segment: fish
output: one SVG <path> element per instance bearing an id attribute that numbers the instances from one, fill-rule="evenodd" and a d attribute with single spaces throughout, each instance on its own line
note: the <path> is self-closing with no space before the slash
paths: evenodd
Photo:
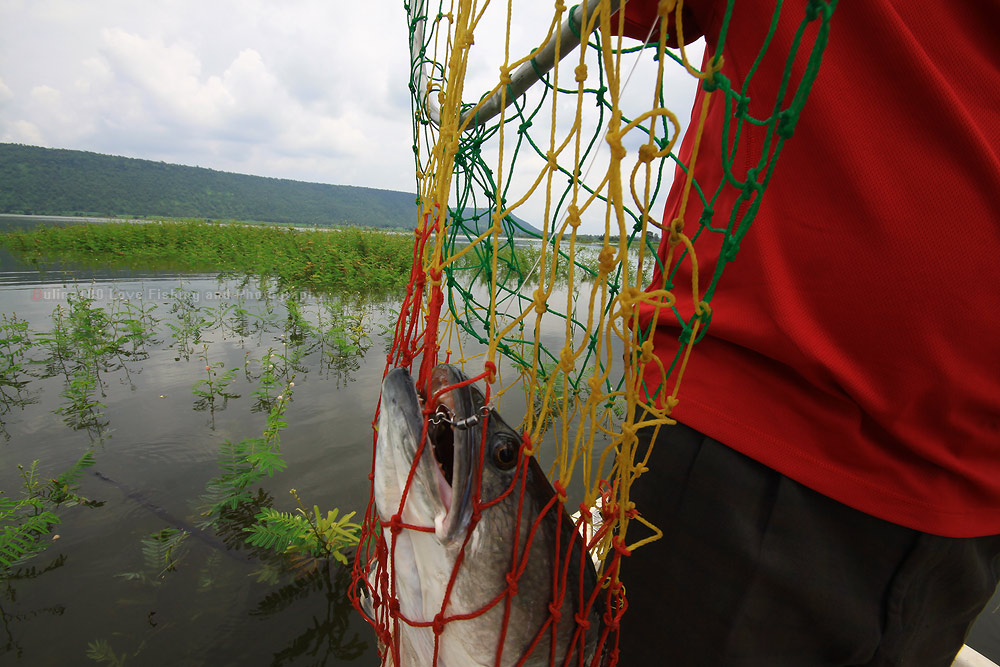
<path id="1" fill-rule="evenodd" d="M 594 602 L 598 576 L 583 541 L 535 457 L 524 453 L 521 436 L 486 401 L 483 394 L 457 367 L 440 363 L 431 373 L 423 396 L 405 368 L 390 369 L 383 381 L 373 477 L 374 500 L 387 543 L 389 568 L 401 617 L 395 628 L 391 646 L 382 647 L 384 665 L 452 667 L 569 664 L 593 664 L 602 620 Z M 555 588 L 560 600 L 553 596 L 555 567 L 562 582 Z M 391 530 L 394 515 L 403 527 Z M 474 519 L 477 494 L 481 513 Z M 368 583 L 377 583 L 373 566 Z M 440 634 L 436 639 L 434 625 L 437 618 Z M 426 445 L 420 447 L 426 427 Z M 383 596 L 391 589 L 383 584 Z"/>

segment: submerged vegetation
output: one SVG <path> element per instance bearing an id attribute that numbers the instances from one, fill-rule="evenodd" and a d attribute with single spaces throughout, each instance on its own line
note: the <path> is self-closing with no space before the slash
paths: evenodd
<path id="1" fill-rule="evenodd" d="M 89 289 L 66 292 L 66 305 L 57 304 L 52 312 L 48 331 L 34 331 L 15 315 L 0 317 L 0 384 L 15 391 L 13 397 L 3 393 L 5 412 L 19 405 L 16 397 L 26 394 L 32 380 L 63 377 L 63 402 L 55 411 L 71 429 L 86 432 L 94 445 L 109 437 L 109 424 L 100 398 L 106 394 L 109 375 L 121 370 L 128 379 L 129 367 L 148 358 L 147 344 L 154 340 L 161 324 L 170 329 L 176 360 L 190 358 L 192 344 L 210 331 L 222 330 L 225 337 L 248 335 L 244 322 L 251 318 L 262 324 L 256 332 L 279 327 L 273 302 L 266 300 L 258 313 L 247 310 L 243 301 L 212 306 L 196 306 L 198 293 L 187 290 L 171 290 L 164 317 L 156 317 L 156 304 L 134 304 L 121 296 L 100 302 Z M 224 362 L 210 362 L 210 343 L 203 343 L 196 359 L 201 372 L 191 388 L 195 411 L 210 410 L 214 429 L 214 414 L 241 396 L 230 389 L 240 371 L 247 382 L 253 383 L 251 412 L 267 413 L 262 436 L 221 444 L 219 457 L 221 474 L 209 482 L 206 495 L 208 524 L 214 523 L 222 512 L 253 501 L 252 484 L 287 467 L 280 456 L 280 432 L 289 425 L 284 415 L 292 400 L 295 372 L 306 372 L 300 361 L 307 355 L 318 351 L 322 365 L 337 371 L 337 359 L 362 355 L 370 345 L 364 327 L 364 306 L 348 306 L 338 299 L 326 298 L 310 313 L 300 294 L 278 290 L 277 295 L 286 314 L 281 350 L 270 346 L 258 359 L 247 353 L 242 368 L 225 368 Z M 36 552 L 33 540 L 59 522 L 49 507 L 76 498 L 70 489 L 82 470 L 96 461 L 90 450 L 70 470 L 45 484 L 38 481 L 37 460 L 23 476 L 25 496 L 15 501 L 0 495 L 0 576 L 14 564 Z M 339 558 L 344 536 L 329 527 L 337 521 L 321 519 L 317 509 L 316 519 L 297 523 L 305 535 L 287 535 L 277 544 L 281 553 L 293 542 L 314 544 L 313 553 Z M 268 515 L 267 522 L 273 526 L 275 517 Z"/>
<path id="2" fill-rule="evenodd" d="M 8 233 L 0 237 L 0 243 L 30 261 L 61 260 L 87 265 L 128 268 L 149 267 L 196 271 L 217 271 L 225 274 L 275 277 L 284 286 L 326 290 L 391 291 L 404 287 L 409 279 L 413 244 L 411 235 L 350 227 L 305 231 L 272 226 L 254 226 L 192 220 L 175 222 L 131 223 L 92 223 Z"/>
<path id="3" fill-rule="evenodd" d="M 119 488 L 167 524 L 140 539 L 131 568 L 116 575 L 124 584 L 153 590 L 179 578 L 180 570 L 197 573 L 197 593 L 210 589 L 222 572 L 220 556 L 232 550 L 257 564 L 256 580 L 279 587 L 273 595 L 289 597 L 283 605 L 316 589 L 346 601 L 343 589 L 350 577 L 339 571 L 358 541 L 359 527 L 352 513 L 305 504 L 293 488 L 294 502 L 282 507 L 264 486 L 288 467 L 281 450 L 281 433 L 290 426 L 296 377 L 316 372 L 340 385 L 350 381 L 372 343 L 368 333 L 373 303 L 357 295 L 314 295 L 281 287 L 281 280 L 257 281 L 256 297 L 246 298 L 246 281 L 230 292 L 223 284 L 212 296 L 181 286 L 148 298 L 150 292 L 81 285 L 60 292 L 47 320 L 25 320 L 12 313 L 0 316 L 0 433 L 5 439 L 9 414 L 46 398 L 44 402 L 87 447 L 78 460 L 63 473 L 48 478 L 39 460 L 18 468 L 21 490 L 0 491 L 0 594 L 0 617 L 10 639 L 0 652 L 21 654 L 7 621 L 62 611 L 36 608 L 25 614 L 7 614 L 4 603 L 17 604 L 16 583 L 65 566 L 65 555 L 37 566 L 30 562 L 53 544 L 66 507 L 102 505 L 78 494 L 82 474 L 99 464 L 114 430 L 113 408 L 117 393 L 135 391 L 145 363 L 152 357 L 175 364 L 190 392 L 184 403 L 206 414 L 208 428 L 214 433 L 216 415 L 238 404 L 255 426 L 234 439 L 219 438 L 215 444 L 216 475 L 206 475 L 201 496 L 184 500 L 200 518 L 193 523 L 179 518 L 94 469 L 89 473 Z M 314 637 L 312 627 L 286 651 L 296 652 L 300 641 L 329 641 L 328 652 L 360 656 L 367 644 L 346 634 L 346 612 L 331 605 L 325 624 L 338 635 Z M 95 639 L 85 653 L 96 662 L 119 664 L 145 650 L 145 639 L 122 653 L 106 639 Z M 197 564 L 192 538 L 217 548 Z M 232 361 L 243 350 L 243 363 Z"/>
<path id="4" fill-rule="evenodd" d="M 23 481 L 22 495 L 18 498 L 12 498 L 0 492 L 0 580 L 16 578 L 22 574 L 19 566 L 44 551 L 48 544 L 45 539 L 61 519 L 54 513 L 58 507 L 76 504 L 94 504 L 76 493 L 78 480 L 83 471 L 95 463 L 93 453 L 88 451 L 69 469 L 55 478 L 43 481 L 38 470 L 39 462 L 35 460 L 27 470 L 19 464 L 18 469 Z"/>

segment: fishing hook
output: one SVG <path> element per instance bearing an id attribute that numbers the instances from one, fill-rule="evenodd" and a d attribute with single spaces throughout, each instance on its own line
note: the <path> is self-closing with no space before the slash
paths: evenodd
<path id="1" fill-rule="evenodd" d="M 465 430 L 471 428 L 479 423 L 480 416 L 484 417 L 488 416 L 492 409 L 490 405 L 485 405 L 481 408 L 480 413 L 475 413 L 463 419 L 456 420 L 452 418 L 451 412 L 445 405 L 439 404 L 435 412 L 430 415 L 428 419 L 430 424 L 437 425 L 444 423 L 448 424 L 453 428 Z"/>

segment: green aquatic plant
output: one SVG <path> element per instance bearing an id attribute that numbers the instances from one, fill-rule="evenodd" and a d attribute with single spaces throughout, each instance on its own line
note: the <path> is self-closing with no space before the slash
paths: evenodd
<path id="1" fill-rule="evenodd" d="M 17 317 L 16 313 L 7 314 L 3 312 L 0 316 L 0 385 L 20 388 L 28 381 L 20 379 L 27 374 L 26 367 L 29 362 L 28 352 L 33 346 L 27 321 Z"/>
<path id="2" fill-rule="evenodd" d="M 196 292 L 183 289 L 177 289 L 171 291 L 167 296 L 169 302 L 168 313 L 176 319 L 165 321 L 166 325 L 170 330 L 174 341 L 173 345 L 179 356 L 187 360 L 194 351 L 194 345 L 201 343 L 201 333 L 213 323 L 213 319 L 209 316 L 210 308 L 198 305 L 201 296 Z"/>
<path id="3" fill-rule="evenodd" d="M 89 643 L 86 655 L 87 657 L 99 663 L 108 665 L 111 667 L 124 667 L 126 664 L 127 653 L 123 653 L 119 656 L 112 648 L 109 642 L 103 639 L 99 639 Z"/>
<path id="4" fill-rule="evenodd" d="M 68 322 L 70 342 L 74 357 L 84 356 L 97 362 L 97 370 L 117 370 L 111 364 L 112 359 L 122 354 L 129 343 L 142 338 L 142 332 L 137 332 L 134 327 L 126 325 L 124 319 L 115 307 L 121 300 L 111 299 L 108 308 L 98 305 L 92 289 L 85 288 L 66 293 L 67 307 L 66 315 Z"/>
<path id="5" fill-rule="evenodd" d="M 366 324 L 367 309 L 362 306 L 348 307 L 343 300 L 325 300 L 322 305 L 319 316 L 319 324 L 317 329 L 321 343 L 325 344 L 332 354 L 339 356 L 350 356 L 366 350 L 370 345 L 367 333 L 369 328 Z M 328 318 L 324 327 L 323 315 L 324 311 Z"/>
<path id="6" fill-rule="evenodd" d="M 391 352 L 395 335 L 395 328 L 399 320 L 400 310 L 398 306 L 387 306 L 385 310 L 385 316 L 377 323 L 378 331 L 377 335 L 383 340 L 385 353 L 388 354 Z"/>
<path id="7" fill-rule="evenodd" d="M 146 354 L 139 349 L 151 338 L 142 327 L 143 320 L 152 316 L 147 308 L 137 310 L 124 308 L 122 299 L 112 298 L 107 308 L 97 304 L 95 288 L 79 288 L 66 293 L 66 306 L 58 304 L 52 314 L 52 330 L 39 335 L 39 341 L 50 351 L 46 366 L 49 374 L 62 374 L 65 380 L 62 394 L 66 402 L 56 411 L 72 429 L 86 429 L 94 439 L 102 440 L 109 424 L 104 412 L 107 406 L 103 403 L 104 385 L 101 374 L 122 370 L 128 375 L 127 361 L 133 359 L 141 360 Z"/>
<path id="8" fill-rule="evenodd" d="M 209 524 L 217 522 L 224 510 L 235 510 L 240 504 L 253 501 L 251 487 L 265 477 L 270 477 L 287 466 L 280 455 L 280 431 L 288 425 L 283 416 L 291 399 L 294 382 L 288 382 L 281 393 L 271 398 L 267 420 L 261 437 L 249 437 L 235 443 L 227 440 L 221 444 L 218 458 L 220 473 L 209 481 L 202 499 L 205 506 L 202 512 Z M 273 391 L 275 384 L 268 384 L 266 391 Z M 259 389 L 254 393 L 263 391 Z"/>
<path id="9" fill-rule="evenodd" d="M 184 543 L 188 536 L 187 531 L 169 527 L 149 535 L 143 542 L 143 555 L 146 565 L 152 569 L 159 569 L 158 577 L 167 572 L 174 571 L 186 552 Z"/>
<path id="10" fill-rule="evenodd" d="M 282 350 L 281 354 L 272 354 L 271 364 L 279 377 L 285 380 L 292 380 L 297 373 L 308 373 L 308 368 L 304 365 L 303 360 L 316 346 L 315 341 L 300 338 L 293 340 L 286 334 L 279 334 Z"/>
<path id="11" fill-rule="evenodd" d="M 146 346 L 159 343 L 157 336 L 159 319 L 152 315 L 156 309 L 156 303 L 144 303 L 141 290 L 134 295 L 134 302 L 132 296 L 112 290 L 114 298 L 111 302 L 111 322 L 119 351 L 124 352 L 131 359 L 144 359 L 148 356 Z M 132 348 L 126 349 L 125 344 L 129 344 Z"/>
<path id="12" fill-rule="evenodd" d="M 242 294 L 220 287 L 216 297 L 186 287 L 158 292 L 153 289 L 119 289 L 100 284 L 52 291 L 59 300 L 48 321 L 17 324 L 11 313 L 0 319 L 0 336 L 15 363 L 8 365 L 25 385 L 23 393 L 49 391 L 47 398 L 69 426 L 101 435 L 109 426 L 107 415 L 119 405 L 121 386 L 167 394 L 177 390 L 161 386 L 157 367 L 144 372 L 143 362 L 151 357 L 159 364 L 187 348 L 191 363 L 170 365 L 169 382 L 176 383 L 180 372 L 180 402 L 189 386 L 194 409 L 254 411 L 260 426 L 218 444 L 217 469 L 204 475 L 209 481 L 199 507 L 213 531 L 169 529 L 145 536 L 131 551 L 135 562 L 119 569 L 118 587 L 132 588 L 131 582 L 160 587 L 159 592 L 188 583 L 202 591 L 227 570 L 207 565 L 211 557 L 255 560 L 277 586 L 301 581 L 320 572 L 337 573 L 357 542 L 355 514 L 321 506 L 277 507 L 266 489 L 275 485 L 268 480 L 286 469 L 279 439 L 295 414 L 288 411 L 298 374 L 334 372 L 348 382 L 369 348 L 371 302 L 359 294 L 325 295 L 277 287 L 274 280 L 260 280 Z M 7 540 L 8 554 L 25 558 L 14 562 L 5 574 L 12 597 L 18 580 L 45 573 L 62 563 L 26 548 L 27 543 L 50 550 L 62 515 L 58 508 L 74 502 L 79 476 L 65 476 L 59 485 L 51 484 L 39 468 L 27 476 L 35 480 L 34 491 L 46 497 L 35 501 L 0 503 L 0 518 L 23 518 L 24 535 Z M 108 664 L 141 662 L 134 640 L 126 643 L 109 634 L 85 649 L 90 659 Z M 234 337 L 249 338 L 245 363 L 230 369 L 218 346 L 234 347 Z M 207 554 L 190 537 L 201 540 L 212 532 L 240 553 L 223 549 Z M 258 540 L 278 534 L 287 544 L 262 545 Z M 75 439 L 86 434 L 63 433 Z M 31 613 L 49 614 L 44 608 Z"/>
<path id="13" fill-rule="evenodd" d="M 306 338 L 315 333 L 315 328 L 303 312 L 301 294 L 295 293 L 290 293 L 286 295 L 285 306 L 287 314 L 285 326 L 285 335 L 289 342 L 296 345 L 300 345 L 305 342 Z"/>
<path id="14" fill-rule="evenodd" d="M 252 314 L 245 306 L 245 299 L 241 293 L 236 302 L 227 312 L 228 317 L 224 322 L 224 331 L 228 331 L 241 340 L 249 337 L 258 331 L 257 322 L 252 319 Z"/>
<path id="15" fill-rule="evenodd" d="M 223 510 L 235 510 L 240 504 L 252 501 L 251 487 L 265 477 L 270 477 L 287 467 L 276 447 L 270 445 L 265 438 L 245 438 L 237 442 L 226 440 L 219 447 L 219 474 L 210 480 L 202 498 L 208 505 L 202 513 L 213 521 L 217 518 Z"/>
<path id="16" fill-rule="evenodd" d="M 349 304 L 345 299 L 327 298 L 322 301 L 317 313 L 316 331 L 318 339 L 318 350 L 322 359 L 322 368 L 332 374 L 336 379 L 338 388 L 352 380 L 354 374 L 360 369 L 364 356 L 373 344 L 368 334 L 370 327 L 366 320 L 370 312 L 370 306 L 359 299 L 354 300 Z"/>
<path id="17" fill-rule="evenodd" d="M 22 478 L 23 489 L 20 498 L 12 498 L 0 491 L 0 578 L 7 578 L 14 568 L 44 551 L 52 540 L 45 540 L 60 521 L 55 511 L 60 505 L 87 504 L 92 506 L 97 504 L 76 494 L 77 482 L 83 471 L 95 463 L 94 455 L 89 450 L 67 470 L 54 478 L 43 480 L 38 469 L 39 463 L 36 459 L 27 469 L 19 464 L 18 469 Z"/>
<path id="18" fill-rule="evenodd" d="M 162 222 L 145 224 L 121 223 L 86 224 L 43 228 L 26 232 L 13 232 L 0 236 L 0 243 L 29 261 L 60 259 L 104 266 L 164 268 L 219 271 L 230 276 L 249 274 L 274 277 L 281 285 L 321 290 L 354 290 L 368 292 L 389 292 L 404 289 L 408 281 L 412 262 L 412 235 L 348 227 L 330 228 L 323 230 L 301 231 L 270 225 L 253 226 L 196 221 Z"/>
<path id="19" fill-rule="evenodd" d="M 28 322 L 12 314 L 0 314 L 0 433 L 6 441 L 10 437 L 6 429 L 6 415 L 16 408 L 22 408 L 38 400 L 27 388 L 32 376 L 29 367 L 33 362 L 28 354 L 35 345 L 28 327 Z"/>
<path id="20" fill-rule="evenodd" d="M 91 507 L 101 506 L 103 502 L 90 500 L 76 493 L 79 480 L 86 469 L 94 465 L 96 461 L 92 451 L 88 451 L 67 470 L 58 476 L 48 480 L 41 494 L 48 502 L 66 506 L 83 505 Z"/>
<path id="21" fill-rule="evenodd" d="M 239 398 L 239 394 L 234 393 L 228 389 L 235 378 L 237 368 L 225 369 L 225 365 L 222 361 L 210 363 L 208 355 L 209 346 L 205 344 L 198 360 L 204 364 L 205 377 L 198 379 L 192 387 L 192 391 L 197 398 L 194 403 L 194 410 L 199 411 L 209 410 L 212 421 L 212 426 L 214 430 L 214 417 L 216 409 L 223 410 L 227 405 L 229 400 Z M 217 401 L 221 401 L 221 405 L 217 405 Z"/>
<path id="22" fill-rule="evenodd" d="M 261 298 L 257 300 L 257 305 L 251 309 L 247 307 L 245 294 L 248 288 L 248 282 L 244 280 L 235 291 L 237 299 L 232 308 L 226 311 L 227 316 L 223 320 L 223 330 L 231 331 L 234 336 L 242 340 L 255 335 L 259 338 L 265 332 L 279 328 L 280 319 L 271 296 L 271 289 L 265 286 L 255 291 Z"/>
<path id="23" fill-rule="evenodd" d="M 95 396 L 99 380 L 98 371 L 93 359 L 84 357 L 67 376 L 67 383 L 61 395 L 67 400 L 64 405 L 56 409 L 56 413 L 62 415 L 66 424 L 75 430 L 84 429 L 100 438 L 109 424 L 103 411 L 108 407 Z"/>
<path id="24" fill-rule="evenodd" d="M 0 496 L 0 523 L 4 524 L 0 537 L 0 571 L 8 571 L 17 564 L 43 551 L 47 546 L 41 539 L 50 533 L 53 526 L 59 523 L 59 518 L 52 512 L 47 510 L 41 501 L 31 498 L 15 500 Z"/>
<path id="25" fill-rule="evenodd" d="M 68 321 L 66 315 L 66 309 L 59 303 L 51 314 L 52 329 L 47 332 L 40 332 L 37 336 L 38 343 L 46 352 L 44 377 L 50 377 L 58 375 L 69 375 L 68 365 L 72 362 L 72 347 Z"/>
<path id="26" fill-rule="evenodd" d="M 144 565 L 144 570 L 140 571 L 122 573 L 116 576 L 129 581 L 136 581 L 153 585 L 160 585 L 166 573 L 175 571 L 179 563 L 188 552 L 186 541 L 189 535 L 187 531 L 172 527 L 168 527 L 143 537 L 141 541 L 141 549 Z"/>
<path id="27" fill-rule="evenodd" d="M 294 488 L 291 492 L 300 506 L 295 513 L 283 512 L 270 508 L 264 508 L 256 517 L 257 523 L 245 529 L 249 534 L 246 541 L 252 545 L 272 550 L 281 554 L 315 559 L 332 558 L 345 565 L 348 559 L 342 551 L 358 545 L 361 525 L 352 521 L 355 511 L 338 518 L 339 510 L 335 508 L 323 514 L 317 506 L 313 506 L 311 515 L 303 506 Z"/>
<path id="28" fill-rule="evenodd" d="M 259 369 L 258 379 L 259 383 L 258 387 L 251 393 L 255 399 L 250 411 L 274 413 L 275 404 L 289 395 L 289 390 L 294 387 L 294 374 L 285 379 L 290 370 L 288 359 L 285 355 L 279 354 L 274 348 L 270 347 L 259 359 L 254 360 Z M 251 365 L 248 359 L 247 368 Z"/>
<path id="29" fill-rule="evenodd" d="M 268 417 L 261 437 L 247 438 L 235 443 L 228 440 L 221 444 L 219 459 L 220 474 L 208 483 L 203 499 L 207 506 L 203 513 L 210 523 L 219 524 L 232 516 L 242 506 L 256 503 L 260 510 L 253 515 L 254 523 L 242 528 L 250 535 L 245 539 L 249 545 L 304 559 L 332 558 L 346 564 L 345 549 L 357 544 L 360 525 L 351 521 L 353 512 L 339 518 L 337 508 L 324 514 L 315 505 L 311 514 L 305 510 L 296 492 L 290 491 L 300 506 L 297 514 L 278 511 L 257 501 L 251 490 L 263 478 L 285 469 L 286 465 L 280 454 L 280 432 L 289 425 L 284 416 L 294 387 L 294 381 L 283 382 L 275 368 L 274 361 L 283 362 L 285 358 L 270 347 L 259 361 L 262 368 L 259 387 L 253 392 L 258 398 L 258 406 L 268 406 Z"/>

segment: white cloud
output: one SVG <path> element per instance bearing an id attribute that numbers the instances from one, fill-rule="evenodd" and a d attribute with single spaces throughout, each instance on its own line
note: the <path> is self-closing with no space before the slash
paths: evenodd
<path id="1" fill-rule="evenodd" d="M 0 140 L 73 148 L 278 177 L 406 190 L 415 188 L 409 98 L 409 52 L 405 13 L 401 2 L 350 2 L 322 0 L 213 0 L 173 0 L 161 3 L 137 3 L 132 0 L 0 0 Z M 492 3 L 477 33 L 464 97 L 469 101 L 495 85 L 503 58 L 506 3 Z M 545 36 L 553 3 L 515 0 L 517 16 L 509 49 L 512 60 L 529 51 Z M 630 91 L 647 91 L 651 64 L 644 61 L 630 85 Z"/>
<path id="2" fill-rule="evenodd" d="M 127 155 L 271 176 L 402 189 L 412 189 L 405 23 L 402 7 L 380 4 L 331 3 L 325 0 L 292 0 L 281 4 L 263 0 L 222 0 L 210 3 L 181 0 L 155 4 L 110 0 L 91 0 L 84 11 L 76 0 L 40 0 L 25 2 L 0 2 L 0 137 L 6 140 Z"/>
<path id="3" fill-rule="evenodd" d="M 235 105 L 235 101 L 218 76 L 201 77 L 201 61 L 197 55 L 177 44 L 166 45 L 159 38 L 146 38 L 115 28 L 101 31 L 102 52 L 114 74 L 116 83 L 123 84 L 144 97 L 154 116 L 160 116 L 164 121 L 182 126 L 219 127 L 222 119 Z"/>
<path id="4" fill-rule="evenodd" d="M 73 83 L 74 92 L 79 96 L 93 95 L 112 84 L 113 74 L 106 58 L 94 56 L 82 60 L 79 66 L 81 71 Z"/>
<path id="5" fill-rule="evenodd" d="M 30 92 L 32 100 L 43 106 L 48 107 L 53 110 L 59 106 L 61 101 L 61 94 L 55 89 L 46 85 L 41 85 L 33 88 Z"/>
<path id="6" fill-rule="evenodd" d="M 14 95 L 10 88 L 6 85 L 2 78 L 0 78 L 0 108 L 14 99 Z"/>
<path id="7" fill-rule="evenodd" d="M 27 121 L 19 120 L 9 123 L 5 123 L 0 130 L 0 138 L 3 142 L 32 144 L 37 145 L 44 144 L 43 136 L 38 127 Z"/>

